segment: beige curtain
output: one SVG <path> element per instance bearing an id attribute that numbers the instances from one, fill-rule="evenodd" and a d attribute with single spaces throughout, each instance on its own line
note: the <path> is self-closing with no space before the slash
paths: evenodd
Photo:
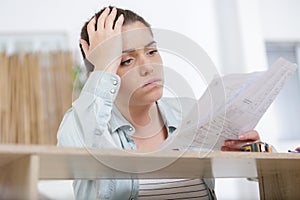
<path id="1" fill-rule="evenodd" d="M 56 133 L 65 111 L 71 106 L 73 87 L 72 69 L 74 65 L 71 52 L 51 52 L 47 53 L 32 53 L 8 55 L 0 52 L 0 143 L 36 144 L 45 144 L 56 145 Z"/>

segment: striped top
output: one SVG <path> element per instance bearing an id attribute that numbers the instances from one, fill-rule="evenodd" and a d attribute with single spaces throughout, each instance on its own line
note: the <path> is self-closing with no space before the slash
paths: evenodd
<path id="1" fill-rule="evenodd" d="M 151 179 L 143 180 L 140 180 L 139 191 L 138 199 L 141 200 L 151 199 L 155 200 L 156 199 L 165 200 L 170 199 L 174 200 L 187 199 L 198 199 L 205 200 L 209 199 L 207 187 L 206 186 L 202 179 Z"/>

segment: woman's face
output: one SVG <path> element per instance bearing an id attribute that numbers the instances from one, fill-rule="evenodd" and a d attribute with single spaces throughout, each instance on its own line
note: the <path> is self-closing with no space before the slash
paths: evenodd
<path id="1" fill-rule="evenodd" d="M 163 71 L 162 60 L 158 51 L 157 52 L 156 44 L 149 29 L 145 25 L 140 22 L 135 22 L 122 27 L 122 48 L 123 52 L 120 66 L 117 71 L 117 73 L 121 78 L 121 86 L 116 101 L 124 105 L 137 106 L 150 104 L 156 101 L 162 97 L 163 89 Z"/>

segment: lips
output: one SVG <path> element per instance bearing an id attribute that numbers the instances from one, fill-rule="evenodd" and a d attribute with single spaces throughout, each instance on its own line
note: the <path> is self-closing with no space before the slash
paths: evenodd
<path id="1" fill-rule="evenodd" d="M 153 87 L 157 86 L 162 85 L 162 80 L 157 78 L 154 78 L 150 79 L 146 82 L 147 83 L 142 86 L 143 88 L 148 87 Z"/>

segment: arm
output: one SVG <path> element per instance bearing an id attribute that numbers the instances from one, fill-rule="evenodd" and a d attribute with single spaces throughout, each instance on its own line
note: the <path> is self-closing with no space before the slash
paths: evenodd
<path id="1" fill-rule="evenodd" d="M 78 99 L 72 103 L 72 107 L 65 115 L 59 128 L 57 136 L 59 146 L 88 147 L 111 147 L 114 143 L 111 138 L 107 124 L 111 117 L 111 111 L 113 103 L 120 85 L 120 78 L 116 75 L 104 72 L 97 71 L 92 73 L 88 79 Z"/>
<path id="2" fill-rule="evenodd" d="M 119 141 L 113 141 L 109 127 L 107 125 L 111 117 L 111 111 L 113 103 L 120 85 L 120 80 L 119 76 L 112 74 L 98 71 L 91 74 L 82 91 L 78 99 L 74 102 L 72 107 L 65 115 L 58 132 L 58 146 L 94 147 L 103 148 L 110 148 L 121 145 L 116 143 Z M 129 199 L 131 192 L 132 184 L 132 180 L 126 180 L 102 179 L 100 180 L 74 180 L 73 184 L 74 192 L 76 199 L 103 199 L 108 196 L 112 199 Z M 119 188 L 119 190 L 111 190 L 111 188 Z M 113 88 L 116 92 L 114 93 L 110 92 Z"/>
<path id="3" fill-rule="evenodd" d="M 89 39 L 89 44 L 86 40 L 81 40 L 81 45 L 85 55 L 88 60 L 95 68 L 95 72 L 91 73 L 83 89 L 79 98 L 72 104 L 72 108 L 65 115 L 58 132 L 58 145 L 62 146 L 93 147 L 105 146 L 107 144 L 112 144 L 105 141 L 111 139 L 107 125 L 111 116 L 111 109 L 120 85 L 120 79 L 116 74 L 116 72 L 121 60 L 122 45 L 121 30 L 124 18 L 121 15 L 117 20 L 113 29 L 113 22 L 116 17 L 117 12 L 115 8 L 110 12 L 110 8 L 106 8 L 96 21 L 95 17 L 91 19 L 87 26 L 87 31 Z"/>
<path id="4" fill-rule="evenodd" d="M 106 45 L 102 45 L 102 42 L 107 40 L 113 34 L 120 34 L 123 21 L 123 17 L 118 19 L 114 29 L 112 29 L 112 23 L 116 15 L 116 9 L 109 14 L 110 9 L 106 9 L 98 19 L 97 30 L 95 30 L 96 19 L 94 17 L 88 25 L 89 44 L 85 41 L 81 39 L 81 44 L 88 60 L 95 67 L 95 71 L 91 73 L 78 99 L 72 103 L 72 108 L 68 110 L 63 119 L 59 128 L 57 136 L 58 142 L 58 146 L 87 147 L 110 148 L 116 146 L 117 141 L 113 141 L 108 124 L 111 117 L 111 113 L 112 107 L 120 86 L 120 77 L 116 75 L 116 70 L 119 65 L 120 59 L 115 59 L 115 62 L 111 63 L 107 60 L 120 53 L 121 45 L 118 46 L 118 41 L 108 49 Z M 126 195 L 130 196 L 131 180 L 127 181 L 103 180 L 75 180 L 73 186 L 76 199 L 99 199 L 100 197 L 117 195 L 111 188 L 123 184 L 127 187 L 129 192 L 123 195 L 126 199 Z M 103 28 L 105 22 L 106 28 Z"/>

